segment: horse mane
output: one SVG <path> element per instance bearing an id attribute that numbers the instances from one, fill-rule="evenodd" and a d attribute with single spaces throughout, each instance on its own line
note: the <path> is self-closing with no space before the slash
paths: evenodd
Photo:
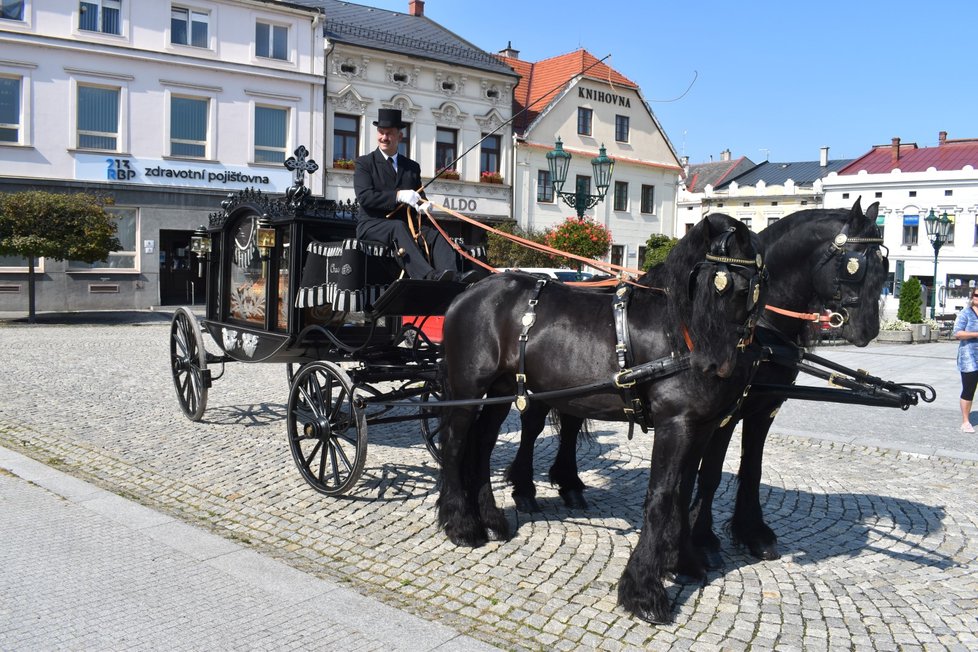
<path id="1" fill-rule="evenodd" d="M 683 341 L 680 331 L 685 326 L 693 344 L 692 356 L 694 365 L 704 371 L 713 366 L 718 367 L 730 358 L 733 347 L 739 339 L 741 333 L 733 333 L 735 325 L 727 321 L 726 303 L 734 294 L 718 295 L 712 288 L 712 266 L 698 267 L 698 263 L 704 263 L 714 239 L 732 228 L 736 249 L 728 254 L 732 256 L 750 255 L 751 260 L 761 250 L 759 241 L 742 222 L 724 214 L 714 213 L 699 221 L 671 250 L 664 263 L 649 270 L 648 275 L 653 285 L 668 288 L 667 315 L 679 342 Z M 691 273 L 694 278 L 691 292 Z"/>

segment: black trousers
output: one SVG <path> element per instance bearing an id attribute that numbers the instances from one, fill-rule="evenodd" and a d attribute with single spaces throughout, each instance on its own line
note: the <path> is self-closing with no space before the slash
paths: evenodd
<path id="1" fill-rule="evenodd" d="M 430 263 L 412 236 L 406 223 L 400 220 L 359 217 L 357 224 L 357 238 L 382 242 L 389 245 L 395 252 L 403 248 L 404 253 L 400 258 L 401 263 L 410 278 L 423 279 L 432 272 L 445 270 L 460 271 L 458 255 L 450 243 L 434 228 L 426 225 L 421 227 L 421 236 L 427 244 L 432 257 Z"/>

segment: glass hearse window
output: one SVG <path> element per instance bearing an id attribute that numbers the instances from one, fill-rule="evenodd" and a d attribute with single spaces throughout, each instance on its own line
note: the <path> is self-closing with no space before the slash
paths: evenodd
<path id="1" fill-rule="evenodd" d="M 277 230 L 276 238 L 279 242 L 278 267 L 278 283 L 276 329 L 283 331 L 288 330 L 288 321 L 290 302 L 289 286 L 290 280 L 289 272 L 290 248 L 290 239 L 288 231 L 284 229 Z"/>
<path id="2" fill-rule="evenodd" d="M 265 293 L 266 280 L 261 259 L 257 245 L 257 227 L 258 215 L 242 218 L 232 233 L 232 239 L 230 243 L 231 265 L 228 298 L 228 313 L 231 318 L 263 326 L 265 322 L 265 312 L 266 308 Z"/>

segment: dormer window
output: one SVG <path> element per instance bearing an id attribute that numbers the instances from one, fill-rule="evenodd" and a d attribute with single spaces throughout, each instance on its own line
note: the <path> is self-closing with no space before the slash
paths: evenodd
<path id="1" fill-rule="evenodd" d="M 441 86 L 442 90 L 447 91 L 454 91 L 456 88 L 456 84 L 452 81 L 447 80 L 443 81 Z"/>
<path id="2" fill-rule="evenodd" d="M 346 74 L 355 75 L 357 72 L 357 65 L 350 63 L 342 63 L 340 66 L 340 72 Z"/>
<path id="3" fill-rule="evenodd" d="M 408 75 L 405 73 L 394 73 L 393 78 L 394 82 L 403 84 L 408 82 Z"/>

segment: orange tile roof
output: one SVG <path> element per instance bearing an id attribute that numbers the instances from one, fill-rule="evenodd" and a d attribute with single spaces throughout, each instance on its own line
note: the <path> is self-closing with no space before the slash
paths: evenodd
<path id="1" fill-rule="evenodd" d="M 897 168 L 904 172 L 922 172 L 932 167 L 939 171 L 961 170 L 965 165 L 970 165 L 978 169 L 978 139 L 957 139 L 944 142 L 937 146 L 920 148 L 915 143 L 898 143 L 899 158 L 895 159 L 893 155 L 894 145 L 881 145 L 877 146 L 838 172 L 842 175 L 858 174 L 862 169 L 871 174 L 886 174 Z"/>
<path id="2" fill-rule="evenodd" d="M 582 48 L 578 50 L 534 63 L 500 55 L 496 56 L 522 76 L 514 93 L 514 115 L 530 107 L 524 114 L 514 121 L 514 127 L 520 134 L 547 105 L 563 91 L 574 77 L 583 74 L 585 78 L 596 80 L 631 89 L 638 89 L 638 85 Z"/>

